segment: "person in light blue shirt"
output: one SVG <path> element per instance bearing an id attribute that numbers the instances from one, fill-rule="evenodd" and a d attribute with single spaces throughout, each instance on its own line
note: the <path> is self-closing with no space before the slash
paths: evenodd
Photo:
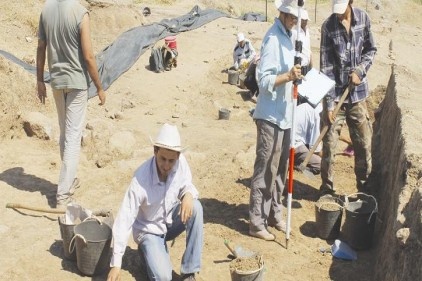
<path id="1" fill-rule="evenodd" d="M 297 1 L 291 0 L 279 0 L 275 2 L 279 15 L 273 25 L 267 32 L 263 40 L 260 53 L 261 59 L 257 69 L 259 90 L 256 108 L 253 115 L 257 128 L 257 138 L 256 157 L 251 184 L 249 214 L 250 218 L 249 235 L 266 240 L 274 240 L 275 236 L 268 231 L 267 227 L 271 226 L 280 231 L 285 231 L 285 223 L 282 218 L 280 197 L 285 183 L 290 140 L 290 129 L 292 125 L 292 114 L 293 100 L 292 95 L 293 81 L 302 78 L 300 64 L 294 65 L 295 50 L 290 38 L 292 28 L 297 24 L 298 8 Z"/>

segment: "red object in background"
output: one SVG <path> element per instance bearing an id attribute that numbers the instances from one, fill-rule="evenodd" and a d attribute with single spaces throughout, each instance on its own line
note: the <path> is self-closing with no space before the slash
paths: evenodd
<path id="1" fill-rule="evenodd" d="M 177 47 L 176 36 L 169 36 L 164 38 L 166 45 L 168 45 L 170 49 L 176 49 L 177 51 Z"/>

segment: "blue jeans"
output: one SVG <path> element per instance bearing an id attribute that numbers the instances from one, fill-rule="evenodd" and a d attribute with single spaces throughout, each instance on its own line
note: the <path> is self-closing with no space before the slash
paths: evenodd
<path id="1" fill-rule="evenodd" d="M 194 200 L 193 211 L 192 217 L 188 221 L 186 225 L 183 224 L 179 215 L 180 204 L 175 207 L 172 212 L 173 224 L 167 226 L 167 235 L 144 234 L 140 240 L 138 245 L 138 249 L 141 259 L 145 260 L 147 269 L 147 273 L 150 280 L 159 281 L 168 281 L 172 280 L 172 266 L 167 246 L 166 241 L 172 240 L 186 230 L 186 248 L 182 259 L 181 268 L 181 274 L 191 273 L 195 273 L 199 272 L 201 265 L 201 258 L 203 243 L 203 211 L 201 203 L 197 200 Z"/>

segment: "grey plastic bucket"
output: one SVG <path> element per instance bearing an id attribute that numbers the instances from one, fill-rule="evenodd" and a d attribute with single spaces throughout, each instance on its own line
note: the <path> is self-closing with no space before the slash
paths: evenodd
<path id="1" fill-rule="evenodd" d="M 69 250 L 70 243 L 72 239 L 74 236 L 74 232 L 75 224 L 65 224 L 64 221 L 64 216 L 59 216 L 58 220 L 63 246 L 64 255 L 66 259 L 74 261 L 76 260 L 76 252 L 74 251 L 71 253 Z"/>
<path id="2" fill-rule="evenodd" d="M 239 81 L 239 72 L 236 70 L 229 69 L 228 72 L 228 83 L 232 85 L 237 85 Z"/>
<path id="3" fill-rule="evenodd" d="M 246 89 L 246 87 L 244 83 L 244 82 L 246 78 L 246 74 L 244 73 L 240 74 L 239 75 L 239 87 L 242 89 Z"/>
<path id="4" fill-rule="evenodd" d="M 351 195 L 348 196 L 345 205 L 345 221 L 342 228 L 342 237 L 350 246 L 356 250 L 364 250 L 369 249 L 372 245 L 373 236 L 378 208 L 377 210 L 377 201 L 373 196 L 362 193 L 356 193 L 364 196 L 360 196 L 359 200 L 352 202 L 348 199 Z"/>
<path id="5" fill-rule="evenodd" d="M 263 281 L 264 279 L 264 265 L 263 258 L 262 256 L 258 256 L 258 261 L 257 266 L 258 264 L 259 268 L 252 270 L 245 270 L 235 269 L 230 271 L 231 273 L 231 280 L 234 281 Z M 234 262 L 241 259 L 243 258 L 238 258 L 233 261 Z"/>
<path id="6" fill-rule="evenodd" d="M 230 110 L 229 110 L 225 108 L 220 108 L 219 111 L 219 119 L 222 120 L 228 120 L 230 117 Z"/>
<path id="7" fill-rule="evenodd" d="M 110 246 L 112 235 L 112 231 L 109 225 L 100 222 L 96 220 L 87 220 L 74 227 L 75 235 L 74 240 L 76 251 L 78 269 L 85 275 L 89 276 L 98 275 L 102 273 L 109 268 L 110 254 Z"/>
<path id="8" fill-rule="evenodd" d="M 323 196 L 315 203 L 316 228 L 317 236 L 322 239 L 331 240 L 338 238 L 340 231 L 342 217 L 343 207 L 343 202 L 338 198 L 330 196 Z"/>

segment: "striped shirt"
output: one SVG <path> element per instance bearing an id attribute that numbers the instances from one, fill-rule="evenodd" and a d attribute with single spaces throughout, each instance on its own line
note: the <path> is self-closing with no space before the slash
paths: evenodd
<path id="1" fill-rule="evenodd" d="M 320 70 L 325 74 L 336 82 L 335 90 L 331 91 L 326 98 L 328 110 L 332 110 L 335 107 L 334 102 L 338 102 L 343 92 L 347 87 L 350 75 L 353 71 L 358 75 L 362 83 L 356 86 L 349 96 L 349 102 L 354 103 L 361 101 L 367 98 L 369 94 L 367 78 L 367 72 L 372 64 L 377 50 L 372 33 L 370 29 L 371 25 L 369 16 L 361 9 L 352 7 L 352 18 L 349 36 L 345 28 L 339 20 L 336 14 L 332 14 L 323 24 L 321 31 L 320 60 Z"/>

